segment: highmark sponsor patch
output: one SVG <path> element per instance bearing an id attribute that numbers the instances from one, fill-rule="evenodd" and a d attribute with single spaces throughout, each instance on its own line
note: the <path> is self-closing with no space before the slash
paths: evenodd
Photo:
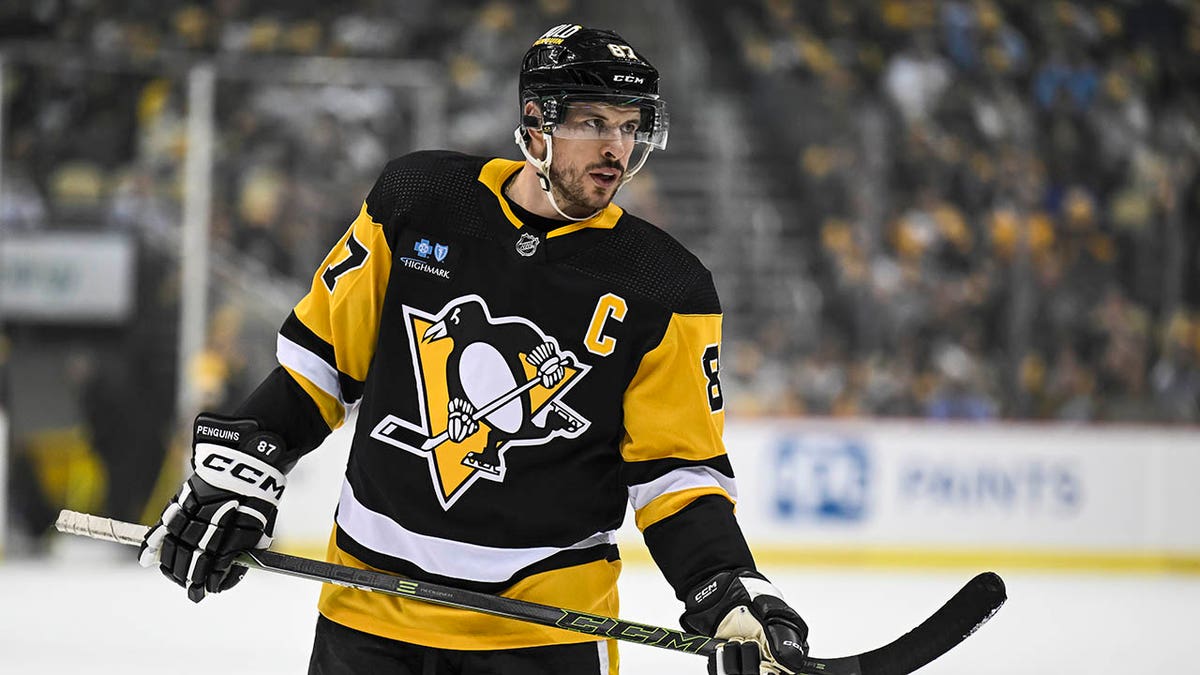
<path id="1" fill-rule="evenodd" d="M 402 236 L 397 249 L 399 263 L 401 268 L 442 281 L 449 281 L 457 264 L 458 254 L 457 244 L 444 238 L 413 231 L 407 231 Z"/>

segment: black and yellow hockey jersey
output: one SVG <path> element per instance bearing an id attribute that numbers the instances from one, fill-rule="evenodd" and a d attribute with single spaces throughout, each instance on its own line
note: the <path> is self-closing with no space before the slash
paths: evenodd
<path id="1" fill-rule="evenodd" d="M 523 225 L 501 192 L 523 163 L 442 152 L 420 152 L 391 161 L 371 191 L 352 225 L 322 264 L 308 293 L 282 327 L 277 342 L 281 367 L 241 410 L 271 424 L 286 425 L 289 442 L 310 449 L 357 404 L 358 419 L 329 549 L 331 561 L 607 615 L 618 613 L 616 581 L 621 566 L 614 536 L 630 503 L 653 555 L 678 593 L 717 569 L 754 565 L 732 515 L 733 474 L 722 443 L 723 407 L 718 375 L 721 315 L 710 273 L 670 236 L 612 204 L 591 219 L 543 232 Z M 398 640 L 453 649 L 512 648 L 592 639 L 587 636 L 327 585 L 318 604 L 322 614 L 343 625 Z M 300 400 L 286 416 L 275 413 L 289 393 Z"/>

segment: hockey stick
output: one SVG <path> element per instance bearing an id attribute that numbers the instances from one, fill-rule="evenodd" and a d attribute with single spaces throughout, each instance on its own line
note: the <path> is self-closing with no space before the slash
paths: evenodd
<path id="1" fill-rule="evenodd" d="M 585 634 L 706 656 L 713 654 L 721 640 L 664 628 L 481 593 L 264 550 L 254 550 L 239 555 L 234 564 L 257 569 L 483 613 Z M 857 655 L 830 659 L 808 658 L 798 675 L 905 675 L 923 667 L 971 635 L 997 611 L 1006 599 L 1004 583 L 995 573 L 985 572 L 972 579 L 936 612 L 910 632 L 883 647 Z M 71 511 L 62 510 L 56 523 L 58 531 L 129 545 L 139 545 L 149 527 Z"/>

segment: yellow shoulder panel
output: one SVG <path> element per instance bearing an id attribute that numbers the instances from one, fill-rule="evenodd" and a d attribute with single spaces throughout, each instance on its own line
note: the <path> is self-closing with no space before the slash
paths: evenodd
<path id="1" fill-rule="evenodd" d="M 690 460 L 706 460 L 726 453 L 722 439 L 724 416 L 716 375 L 717 367 L 710 357 L 718 353 L 720 346 L 721 318 L 720 314 L 702 315 L 676 315 L 672 317 L 660 344 L 645 355 L 624 396 L 625 435 L 621 448 L 623 459 L 631 462 L 670 458 Z"/>
<path id="2" fill-rule="evenodd" d="M 327 365 L 360 382 L 365 380 L 374 352 L 383 301 L 389 279 L 392 256 L 382 225 L 372 219 L 364 203 L 357 218 L 321 264 L 313 278 L 309 293 L 295 307 L 294 314 L 317 338 L 332 348 L 335 363 Z M 312 396 L 333 429 L 344 414 L 339 393 L 326 391 L 292 371 L 293 376 Z M 313 358 L 320 358 L 314 351 Z"/>

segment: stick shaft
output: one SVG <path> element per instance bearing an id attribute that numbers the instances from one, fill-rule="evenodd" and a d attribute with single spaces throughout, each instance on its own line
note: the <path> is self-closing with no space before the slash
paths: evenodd
<path id="1" fill-rule="evenodd" d="M 705 656 L 714 654 L 723 641 L 674 630 L 431 583 L 265 550 L 253 550 L 240 554 L 233 562 L 242 566 L 471 611 L 479 612 L 584 634 Z M 905 675 L 925 666 L 972 634 L 997 611 L 1007 598 L 1003 581 L 992 572 L 977 575 L 923 623 L 891 643 L 866 653 L 836 658 L 806 658 L 797 675 Z M 139 545 L 149 528 L 140 525 L 64 510 L 55 525 L 60 531 L 128 545 Z"/>
<path id="2" fill-rule="evenodd" d="M 573 632 L 637 643 L 706 656 L 714 652 L 719 641 L 707 637 L 659 627 L 430 583 L 266 550 L 254 550 L 239 555 L 233 562 L 242 566 L 364 590 L 376 592 L 563 629 Z M 140 545 L 149 527 L 72 511 L 63 510 L 55 524 L 59 531 L 127 545 Z"/>

